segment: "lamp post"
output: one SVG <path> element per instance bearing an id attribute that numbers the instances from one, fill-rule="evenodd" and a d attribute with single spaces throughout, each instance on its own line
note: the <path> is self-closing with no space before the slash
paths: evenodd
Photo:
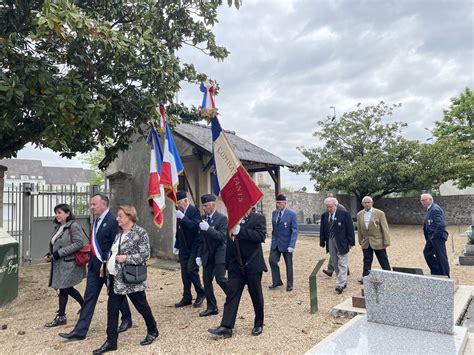
<path id="1" fill-rule="evenodd" d="M 432 130 L 428 128 L 423 128 L 427 131 L 430 132 L 431 136 L 432 137 L 427 138 L 426 141 L 427 141 L 431 140 L 431 144 L 433 144 L 434 140 L 433 136 L 433 132 Z"/>
<path id="2" fill-rule="evenodd" d="M 336 113 L 335 106 L 331 106 L 328 108 L 333 109 L 333 116 L 331 120 L 332 121 L 334 121 L 336 118 Z"/>

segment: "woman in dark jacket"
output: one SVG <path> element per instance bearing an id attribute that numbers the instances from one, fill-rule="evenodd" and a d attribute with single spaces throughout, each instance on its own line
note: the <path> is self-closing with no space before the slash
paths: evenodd
<path id="1" fill-rule="evenodd" d="M 117 235 L 111 249 L 111 254 L 107 263 L 107 270 L 109 274 L 109 289 L 108 308 L 107 331 L 107 339 L 101 347 L 93 351 L 93 354 L 100 354 L 117 349 L 119 308 L 125 297 L 129 298 L 139 313 L 141 314 L 145 321 L 147 329 L 147 334 L 144 340 L 139 343 L 142 345 L 149 345 L 157 338 L 159 334 L 156 323 L 146 298 L 145 290 L 147 287 L 147 281 L 136 283 L 128 283 L 123 279 L 122 272 L 124 265 L 144 265 L 146 260 L 150 257 L 150 249 L 149 238 L 146 230 L 136 224 L 137 218 L 137 213 L 134 207 L 128 206 L 122 206 L 118 208 L 117 217 L 117 221 L 120 228 L 122 229 Z"/>
<path id="2" fill-rule="evenodd" d="M 55 216 L 54 222 L 56 225 L 49 244 L 49 253 L 44 256 L 44 262 L 51 262 L 51 268 L 49 282 L 49 286 L 58 290 L 59 300 L 59 309 L 57 314 L 52 322 L 45 324 L 46 327 L 53 327 L 66 324 L 67 321 L 65 312 L 68 296 L 72 297 L 82 306 L 83 302 L 83 298 L 79 292 L 74 287 L 85 277 L 86 273 L 85 266 L 80 266 L 76 265 L 74 253 L 79 250 L 84 246 L 89 244 L 88 238 L 84 233 L 80 225 L 77 223 L 69 205 L 65 204 L 59 204 L 54 208 Z"/>

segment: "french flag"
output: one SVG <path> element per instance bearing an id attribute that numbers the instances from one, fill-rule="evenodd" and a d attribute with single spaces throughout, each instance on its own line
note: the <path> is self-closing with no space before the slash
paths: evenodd
<path id="1" fill-rule="evenodd" d="M 161 179 L 160 184 L 163 185 L 167 196 L 175 205 L 176 203 L 176 197 L 177 187 L 179 183 L 179 175 L 183 173 L 184 167 L 177 148 L 174 142 L 173 138 L 172 133 L 167 124 L 166 125 L 166 129 L 163 160 L 161 172 Z"/>
<path id="2" fill-rule="evenodd" d="M 254 205 L 263 197 L 263 193 L 256 185 L 247 172 L 240 161 L 235 154 L 227 137 L 222 129 L 217 117 L 211 118 L 213 147 L 213 160 L 215 172 L 213 184 L 215 194 L 220 195 L 227 209 L 228 215 L 228 231 L 231 231 Z"/>
<path id="3" fill-rule="evenodd" d="M 200 91 L 203 93 L 203 98 L 201 106 L 202 110 L 203 109 L 215 108 L 214 96 L 215 90 L 214 86 L 212 82 L 207 82 L 209 83 L 201 83 L 200 87 Z"/>
<path id="4" fill-rule="evenodd" d="M 151 145 L 150 164 L 150 169 L 148 191 L 148 202 L 153 211 L 153 220 L 155 225 L 160 229 L 163 225 L 163 211 L 165 207 L 165 194 L 164 187 L 160 182 L 160 172 L 162 166 L 163 156 L 160 145 L 158 134 L 154 128 L 152 128 L 147 139 L 147 144 Z"/>
<path id="5" fill-rule="evenodd" d="M 166 129 L 166 115 L 165 108 L 163 104 L 161 104 L 159 105 L 160 123 L 161 131 L 164 133 Z"/>

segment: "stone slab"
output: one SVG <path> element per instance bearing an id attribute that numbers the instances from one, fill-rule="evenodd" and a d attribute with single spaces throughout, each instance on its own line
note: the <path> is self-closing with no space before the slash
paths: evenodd
<path id="1" fill-rule="evenodd" d="M 352 295 L 352 306 L 358 308 L 366 308 L 365 305 L 365 300 L 364 296 L 360 293 L 359 293 Z"/>
<path id="2" fill-rule="evenodd" d="M 406 273 L 421 275 L 423 275 L 423 270 L 422 268 L 414 267 L 392 267 L 392 271 Z"/>
<path id="3" fill-rule="evenodd" d="M 364 278 L 365 301 L 368 321 L 384 324 L 420 330 L 449 334 L 453 333 L 454 285 L 453 280 L 381 270 L 372 270 L 370 274 Z"/>
<path id="4" fill-rule="evenodd" d="M 462 265 L 474 265 L 474 256 L 464 256 L 460 255 L 459 258 L 459 264 Z"/>
<path id="5" fill-rule="evenodd" d="M 358 315 L 365 315 L 366 313 L 366 309 L 364 308 L 353 307 L 352 302 L 352 297 L 350 297 L 345 300 L 332 308 L 331 313 L 332 316 L 337 318 L 340 317 L 352 318 Z"/>
<path id="6" fill-rule="evenodd" d="M 366 321 L 368 317 L 359 315 L 331 334 L 317 345 L 306 352 L 306 354 L 370 354 L 406 354 L 419 355 L 442 354 L 463 354 L 468 335 L 466 328 L 455 326 L 452 335 L 411 329 L 376 323 Z"/>

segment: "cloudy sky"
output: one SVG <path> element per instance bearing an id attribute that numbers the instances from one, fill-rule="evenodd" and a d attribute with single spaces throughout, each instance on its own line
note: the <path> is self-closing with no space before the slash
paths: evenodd
<path id="1" fill-rule="evenodd" d="M 223 62 L 218 62 L 195 51 L 184 49 L 180 54 L 183 60 L 195 63 L 196 67 L 218 81 L 222 90 L 216 99 L 222 127 L 235 131 L 240 136 L 294 164 L 302 162 L 304 157 L 297 151 L 296 146 L 312 147 L 318 144 L 312 134 L 315 130 L 317 121 L 333 114 L 333 105 L 337 116 L 354 109 L 356 104 L 373 105 L 382 100 L 388 103 L 402 103 L 402 107 L 389 119 L 407 122 L 409 126 L 404 131 L 407 138 L 424 141 L 431 136 L 429 131 L 442 116 L 442 109 L 449 107 L 451 97 L 456 96 L 467 86 L 474 87 L 474 2 L 470 0 L 351 0 L 347 1 L 333 0 L 244 0 L 241 8 L 222 6 L 219 11 L 219 22 L 214 29 L 218 43 L 225 46 L 232 54 Z M 298 188 L 305 186 L 311 191 L 313 184 L 305 175 L 295 175 L 284 170 L 282 174 L 283 186 Z M 201 98 L 198 87 L 183 85 L 183 89 L 178 96 L 179 100 L 189 104 L 199 105 Z M 29 148 L 20 152 L 19 158 L 42 158 L 46 165 L 57 165 L 56 158 L 47 151 L 36 152 Z M 65 165 L 78 164 L 66 160 Z"/>

